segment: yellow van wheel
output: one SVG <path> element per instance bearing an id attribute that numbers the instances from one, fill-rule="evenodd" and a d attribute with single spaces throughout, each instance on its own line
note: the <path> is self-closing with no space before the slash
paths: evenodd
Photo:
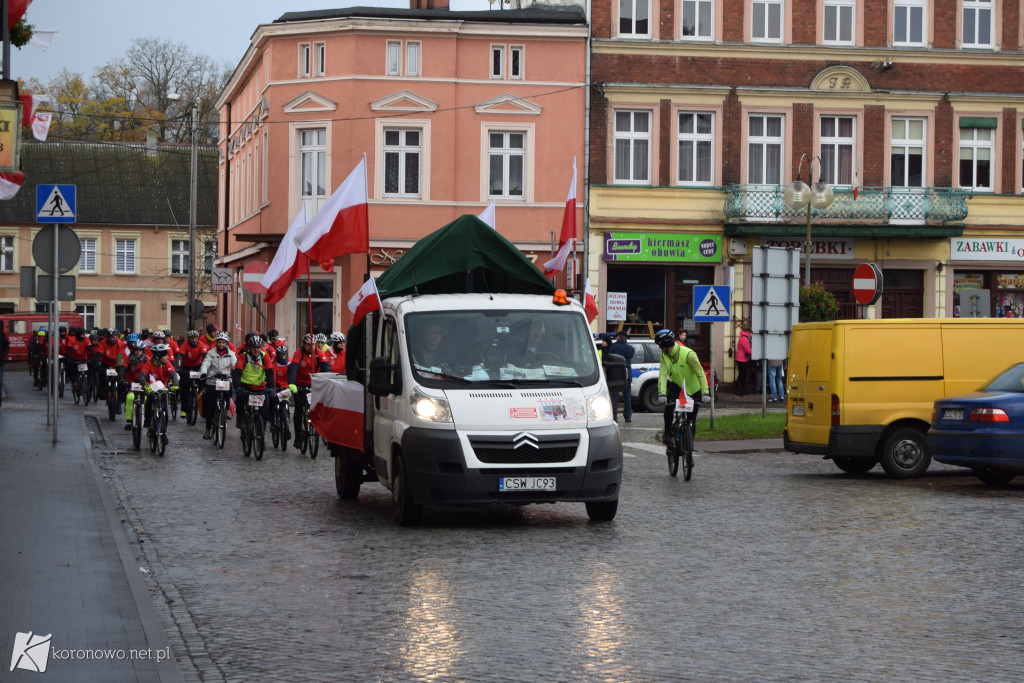
<path id="1" fill-rule="evenodd" d="M 877 464 L 877 460 L 870 458 L 860 458 L 845 456 L 833 456 L 832 460 L 836 466 L 844 472 L 857 475 L 867 473 Z"/>
<path id="2" fill-rule="evenodd" d="M 931 458 L 927 445 L 925 433 L 921 430 L 911 427 L 902 427 L 893 431 L 884 442 L 880 462 L 887 473 L 894 478 L 901 479 L 915 478 L 924 474 L 930 464 Z"/>

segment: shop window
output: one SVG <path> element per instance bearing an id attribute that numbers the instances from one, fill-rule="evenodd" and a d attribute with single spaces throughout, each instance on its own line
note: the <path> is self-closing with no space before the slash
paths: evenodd
<path id="1" fill-rule="evenodd" d="M 1024 273 L 999 273 L 995 275 L 996 285 L 995 308 L 993 312 L 993 317 L 1018 318 L 1024 317 Z"/>

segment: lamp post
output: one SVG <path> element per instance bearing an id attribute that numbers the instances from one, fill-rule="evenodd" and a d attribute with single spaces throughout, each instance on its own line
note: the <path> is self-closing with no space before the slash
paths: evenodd
<path id="1" fill-rule="evenodd" d="M 809 287 L 810 281 L 810 273 L 812 221 L 812 208 L 820 210 L 824 209 L 831 205 L 834 199 L 833 188 L 821 180 L 821 159 L 817 156 L 811 156 L 808 165 L 808 181 L 812 179 L 813 164 L 814 160 L 818 160 L 819 170 L 819 177 L 818 181 L 809 186 L 800 179 L 800 174 L 804 160 L 808 158 L 808 154 L 802 154 L 798 167 L 798 171 L 796 177 L 792 183 L 787 185 L 783 193 L 783 198 L 787 205 L 795 209 L 806 208 L 805 270 L 804 285 Z"/>

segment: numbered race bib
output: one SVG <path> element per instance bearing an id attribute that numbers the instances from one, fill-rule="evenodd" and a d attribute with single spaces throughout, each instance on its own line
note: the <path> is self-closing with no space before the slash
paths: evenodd
<path id="1" fill-rule="evenodd" d="M 136 392 L 143 390 L 141 384 L 136 382 L 132 382 L 130 386 L 131 386 L 131 391 Z"/>
<path id="2" fill-rule="evenodd" d="M 165 389 L 165 385 L 160 381 L 155 381 L 150 385 L 153 391 L 161 391 Z"/>
<path id="3" fill-rule="evenodd" d="M 84 363 L 79 363 L 81 364 L 78 364 L 77 368 L 79 372 L 84 372 L 88 371 L 88 364 Z"/>
<path id="4" fill-rule="evenodd" d="M 677 399 L 675 411 L 687 413 L 693 412 L 694 406 L 694 400 L 684 392 L 681 392 L 679 398 Z"/>
<path id="5" fill-rule="evenodd" d="M 117 376 L 117 372 L 115 369 L 109 368 L 106 371 L 106 376 L 109 377 L 115 377 Z"/>
<path id="6" fill-rule="evenodd" d="M 199 371 L 193 371 L 195 370 L 191 371 L 190 371 L 189 375 L 191 379 L 195 379 L 199 378 L 201 374 Z"/>
<path id="7" fill-rule="evenodd" d="M 215 389 L 219 391 L 225 391 L 230 390 L 231 384 L 229 380 L 216 380 L 215 385 Z"/>
<path id="8" fill-rule="evenodd" d="M 264 403 L 265 396 L 262 394 L 249 394 L 249 405 L 256 407 L 261 407 Z"/>
<path id="9" fill-rule="evenodd" d="M 282 399 L 286 399 L 290 398 L 291 394 L 291 390 L 286 388 L 278 392 L 277 396 Z"/>

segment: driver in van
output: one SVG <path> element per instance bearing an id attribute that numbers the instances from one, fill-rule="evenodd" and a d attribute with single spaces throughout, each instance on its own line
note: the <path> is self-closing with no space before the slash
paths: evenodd
<path id="1" fill-rule="evenodd" d="M 424 368 L 442 367 L 448 361 L 448 354 L 444 347 L 443 331 L 440 322 L 432 321 L 427 323 L 423 330 L 421 337 L 414 346 L 414 358 L 417 365 Z"/>
<path id="2" fill-rule="evenodd" d="M 543 363 L 538 361 L 538 354 L 544 354 L 548 360 L 553 356 L 547 349 L 545 345 L 546 323 L 541 319 L 535 317 L 531 319 L 530 325 L 523 346 L 518 353 L 509 354 L 509 362 L 517 367 L 526 368 L 540 367 Z"/>

